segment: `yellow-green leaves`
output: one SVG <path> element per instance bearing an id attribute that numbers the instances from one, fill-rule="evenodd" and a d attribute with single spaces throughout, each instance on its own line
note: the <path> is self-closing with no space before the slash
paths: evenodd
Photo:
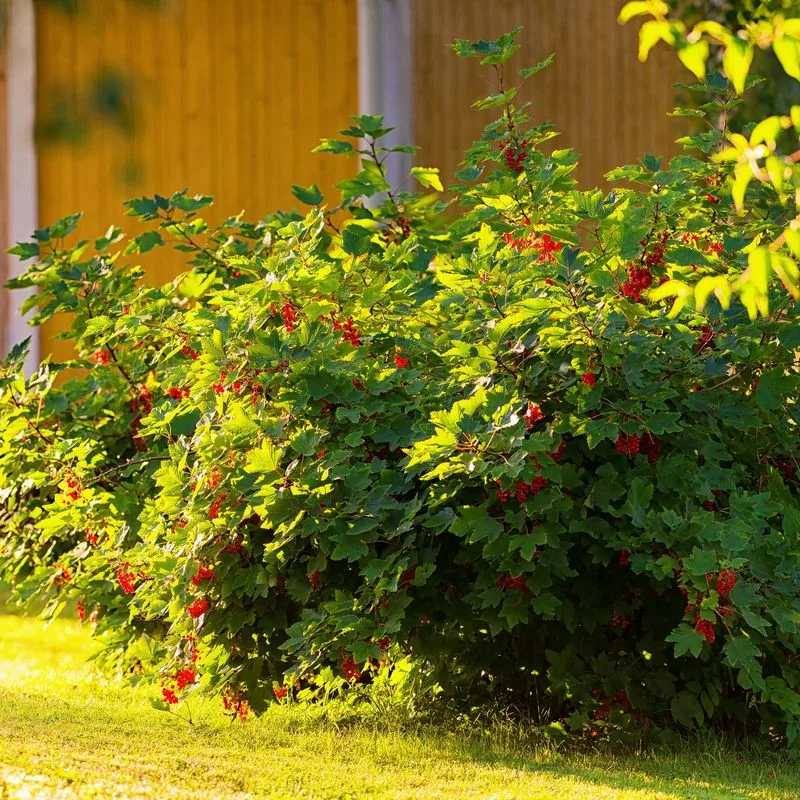
<path id="1" fill-rule="evenodd" d="M 668 315 L 669 318 L 675 318 L 693 297 L 693 290 L 691 286 L 685 282 L 673 279 L 666 282 L 647 294 L 650 300 L 657 301 L 670 297 L 674 297 L 675 299 Z"/>
<path id="2" fill-rule="evenodd" d="M 667 3 L 662 0 L 633 0 L 624 5 L 619 14 L 618 21 L 621 24 L 625 24 L 631 19 L 637 16 L 650 15 L 660 18 L 669 13 L 670 9 Z"/>
<path id="3" fill-rule="evenodd" d="M 422 185 L 427 188 L 432 188 L 437 191 L 444 191 L 444 188 L 439 177 L 439 169 L 430 167 L 413 167 L 409 173 Z"/>
<path id="4" fill-rule="evenodd" d="M 798 284 L 799 270 L 793 259 L 785 253 L 775 251 L 767 247 L 757 247 L 750 250 L 747 270 L 743 274 L 736 287 L 751 319 L 755 319 L 760 314 L 765 317 L 769 311 L 768 289 L 770 280 L 773 274 L 778 277 L 793 296 L 800 297 L 800 288 Z"/>
<path id="5" fill-rule="evenodd" d="M 699 309 L 703 309 L 712 293 L 715 296 L 724 310 L 729 309 L 732 294 L 732 290 L 729 282 L 726 276 L 705 276 L 699 281 L 694 290 L 695 300 L 695 306 Z"/>
<path id="6" fill-rule="evenodd" d="M 779 20 L 776 21 L 774 36 L 772 44 L 774 52 L 786 73 L 797 80 L 800 80 L 800 19 Z"/>
<path id="7" fill-rule="evenodd" d="M 736 37 L 731 37 L 726 47 L 723 57 L 723 71 L 732 83 L 737 93 L 741 94 L 744 90 L 746 81 L 753 58 L 753 46 L 748 42 Z"/>
<path id="8" fill-rule="evenodd" d="M 753 321 L 760 315 L 766 317 L 769 312 L 769 282 L 773 276 L 777 276 L 794 297 L 800 297 L 800 270 L 794 260 L 788 254 L 762 246 L 752 248 L 748 255 L 748 267 L 733 285 L 727 276 L 704 276 L 694 287 L 681 280 L 670 280 L 648 293 L 649 300 L 656 302 L 671 297 L 675 298 L 668 317 L 675 318 L 685 307 L 693 305 L 697 310 L 703 310 L 711 296 L 715 296 L 723 309 L 729 309 L 732 296 L 735 291 Z M 787 231 L 787 243 L 791 236 L 791 251 L 800 253 L 800 231 Z"/>
<path id="9" fill-rule="evenodd" d="M 704 79 L 706 72 L 706 64 L 709 53 L 709 46 L 707 42 L 703 40 L 700 40 L 685 44 L 677 49 L 677 54 L 682 63 L 700 80 Z"/>
<path id="10" fill-rule="evenodd" d="M 651 20 L 644 23 L 640 29 L 639 38 L 639 46 L 638 57 L 640 61 L 645 62 L 652 48 L 659 41 L 664 41 L 671 45 L 675 43 L 673 27 L 668 21 L 662 21 Z"/>

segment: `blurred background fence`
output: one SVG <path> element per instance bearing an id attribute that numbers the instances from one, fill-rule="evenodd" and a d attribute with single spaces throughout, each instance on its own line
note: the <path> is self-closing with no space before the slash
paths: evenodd
<path id="1" fill-rule="evenodd" d="M 457 58 L 446 46 L 455 38 L 491 38 L 522 25 L 521 48 L 511 67 L 533 64 L 555 51 L 555 63 L 527 84 L 523 97 L 533 101 L 532 114 L 537 121 L 551 120 L 563 134 L 554 145 L 573 147 L 584 155 L 576 174 L 584 186 L 601 185 L 607 169 L 638 158 L 646 151 L 673 153 L 679 128 L 666 114 L 674 104 L 673 82 L 684 78 L 672 53 L 658 47 L 646 65 L 637 61 L 637 25 L 619 26 L 615 20 L 622 0 L 225 0 L 0 0 L 2 35 L 0 57 L 0 238 L 4 247 L 68 213 L 83 211 L 80 233 L 86 238 L 101 235 L 112 222 L 132 231 L 120 202 L 138 194 L 169 193 L 184 188 L 216 196 L 212 218 L 219 219 L 244 209 L 249 220 L 294 205 L 290 185 L 317 183 L 324 191 L 356 169 L 353 162 L 309 153 L 321 136 L 332 136 L 356 113 L 384 113 L 400 137 L 420 146 L 415 162 L 440 167 L 445 185 L 456 169 L 462 153 L 490 117 L 469 107 L 491 90 L 478 63 Z M 0 291 L 0 351 L 20 338 L 23 327 L 7 294 Z M 145 264 L 151 282 L 168 280 L 181 264 L 161 253 Z M 57 320 L 43 328 L 39 351 L 69 358 L 68 344 L 52 339 L 62 323 Z M 11 257 L 2 256 L 0 280 L 20 269 Z"/>

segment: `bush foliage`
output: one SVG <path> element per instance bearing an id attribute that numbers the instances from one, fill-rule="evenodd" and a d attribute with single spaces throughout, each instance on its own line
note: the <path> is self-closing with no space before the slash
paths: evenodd
<path id="1" fill-rule="evenodd" d="M 516 47 L 516 31 L 494 42 L 456 42 L 459 55 L 480 58 L 500 84 L 479 106 L 499 112 L 468 152 L 446 203 L 436 169 L 413 169 L 425 193 L 396 192 L 385 181 L 384 119 L 365 115 L 317 150 L 359 160 L 358 173 L 339 185 L 341 200 L 326 203 L 318 187 L 293 187 L 308 213 L 278 213 L 252 225 L 235 216 L 212 228 L 198 216 L 211 198 L 183 194 L 132 200 L 128 212 L 149 227 L 130 239 L 114 228 L 93 242 L 71 243 L 78 216 L 59 221 L 14 250 L 34 264 L 14 285 L 37 287 L 35 325 L 66 311 L 77 359 L 65 365 L 46 362 L 28 379 L 21 372 L 24 347 L 11 352 L 0 374 L 0 568 L 20 599 L 45 598 L 52 616 L 72 597 L 102 645 L 99 661 L 134 680 L 159 680 L 167 707 L 198 691 L 218 693 L 233 717 L 276 700 L 319 699 L 372 681 L 413 696 L 436 690 L 464 705 L 492 701 L 532 711 L 554 731 L 658 730 L 671 722 L 762 729 L 795 742 L 800 734 L 798 432 L 798 322 L 795 256 L 775 252 L 771 270 L 757 272 L 753 260 L 795 217 L 794 199 L 768 181 L 753 180 L 736 196 L 736 161 L 709 158 L 725 148 L 724 132 L 714 128 L 686 136 L 687 151 L 666 163 L 653 155 L 611 173 L 614 191 L 580 190 L 571 176 L 578 158 L 571 150 L 542 148 L 556 133 L 530 121 L 503 66 Z M 170 244 L 186 255 L 188 270 L 164 287 L 147 287 L 135 262 L 138 255 Z M 712 97 L 699 113 L 715 118 L 736 93 L 718 72 L 694 87 Z"/>

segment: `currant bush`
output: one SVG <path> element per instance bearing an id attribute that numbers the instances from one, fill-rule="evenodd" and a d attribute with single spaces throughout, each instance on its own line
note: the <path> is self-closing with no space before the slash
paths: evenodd
<path id="1" fill-rule="evenodd" d="M 14 251 L 34 264 L 14 285 L 36 287 L 34 325 L 66 311 L 76 357 L 66 365 L 46 361 L 29 378 L 22 375 L 23 346 L 12 351 L 0 372 L 0 569 L 21 601 L 42 597 L 51 616 L 71 598 L 101 644 L 100 663 L 133 681 L 158 681 L 166 708 L 199 691 L 218 694 L 233 719 L 276 702 L 319 699 L 402 675 L 412 693 L 435 689 L 459 705 L 492 702 L 529 710 L 556 730 L 590 736 L 708 724 L 743 731 L 759 728 L 795 743 L 800 735 L 800 506 L 798 502 L 798 309 L 779 275 L 769 277 L 756 315 L 734 295 L 755 244 L 775 237 L 796 211 L 767 182 L 751 182 L 740 213 L 732 194 L 734 164 L 708 158 L 724 144 L 719 130 L 686 136 L 687 151 L 666 163 L 653 155 L 610 173 L 614 191 L 580 190 L 571 176 L 579 158 L 571 150 L 542 148 L 554 131 L 531 123 L 508 81 L 507 60 L 516 47 L 514 32 L 494 42 L 456 42 L 458 54 L 479 57 L 500 86 L 482 105 L 499 113 L 467 153 L 447 204 L 435 169 L 412 171 L 427 193 L 396 191 L 386 183 L 384 161 L 392 157 L 382 117 L 363 116 L 317 150 L 359 160 L 358 173 L 338 186 L 342 198 L 327 204 L 317 186 L 293 188 L 306 213 L 278 213 L 251 225 L 236 216 L 213 228 L 199 216 L 211 198 L 181 194 L 131 200 L 128 211 L 148 228 L 131 239 L 113 228 L 97 240 L 73 242 L 77 215 L 40 231 Z M 137 256 L 171 244 L 187 259 L 187 271 L 158 289 L 144 283 Z M 700 85 L 710 116 L 729 100 L 716 77 Z M 674 306 L 664 285 L 711 286 Z"/>

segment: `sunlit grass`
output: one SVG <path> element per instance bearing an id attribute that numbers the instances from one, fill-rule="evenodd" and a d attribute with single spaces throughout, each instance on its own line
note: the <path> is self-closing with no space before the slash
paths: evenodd
<path id="1" fill-rule="evenodd" d="M 259 719 L 232 725 L 215 702 L 191 702 L 194 725 L 151 707 L 155 689 L 128 690 L 92 675 L 84 661 L 93 649 L 88 636 L 75 622 L 61 619 L 45 630 L 38 620 L 0 616 L 0 798 L 249 798 L 451 798 L 516 798 L 708 800 L 800 798 L 800 768 L 774 758 L 729 755 L 715 740 L 680 751 L 620 757 L 559 752 L 512 728 L 499 726 L 479 734 L 438 728 L 408 733 L 372 723 L 341 725 L 318 708 L 276 707 Z"/>

